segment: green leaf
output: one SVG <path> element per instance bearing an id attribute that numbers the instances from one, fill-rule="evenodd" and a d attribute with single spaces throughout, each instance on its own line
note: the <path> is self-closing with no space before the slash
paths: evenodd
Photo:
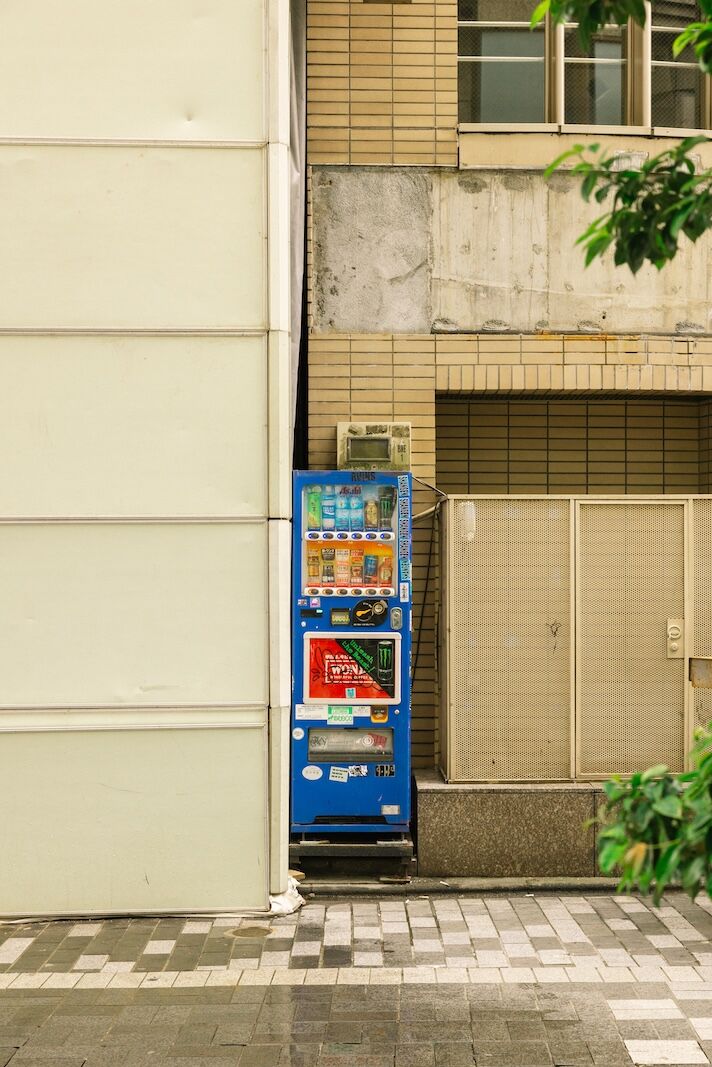
<path id="1" fill-rule="evenodd" d="M 641 782 L 645 783 L 655 778 L 660 778 L 668 773 L 668 766 L 660 764 L 662 765 L 656 765 L 643 772 L 641 776 Z"/>
<path id="2" fill-rule="evenodd" d="M 533 29 L 545 18 L 549 10 L 551 0 L 541 0 L 541 1 L 534 10 L 531 17 L 530 24 L 530 28 Z"/>
<path id="3" fill-rule="evenodd" d="M 680 845 L 674 844 L 667 848 L 659 857 L 655 865 L 654 875 L 656 882 L 662 889 L 669 880 L 676 870 L 680 859 Z"/>
<path id="4" fill-rule="evenodd" d="M 683 812 L 682 804 L 678 796 L 666 796 L 659 800 L 655 801 L 652 805 L 653 810 L 659 814 L 672 819 L 681 819 Z"/>
<path id="5" fill-rule="evenodd" d="M 583 145 L 574 145 L 572 148 L 562 153 L 553 161 L 548 165 L 544 171 L 544 175 L 545 179 L 549 179 L 552 175 L 560 166 L 563 162 L 575 156 L 580 156 L 584 149 Z"/>

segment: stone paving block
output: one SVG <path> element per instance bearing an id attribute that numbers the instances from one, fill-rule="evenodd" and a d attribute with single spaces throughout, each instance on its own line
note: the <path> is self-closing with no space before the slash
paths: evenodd
<path id="1" fill-rule="evenodd" d="M 709 1060 L 696 1041 L 667 1041 L 631 1040 L 625 1042 L 627 1050 L 634 1064 L 639 1065 L 645 1065 L 684 1064 L 708 1064 Z"/>

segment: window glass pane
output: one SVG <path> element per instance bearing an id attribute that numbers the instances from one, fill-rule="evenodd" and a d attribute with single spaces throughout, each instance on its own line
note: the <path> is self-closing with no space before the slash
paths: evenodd
<path id="1" fill-rule="evenodd" d="M 531 123 L 544 121 L 544 62 L 466 62 L 459 63 L 459 122 Z"/>
<path id="2" fill-rule="evenodd" d="M 676 59 L 672 53 L 673 42 L 680 31 L 690 22 L 701 18 L 699 5 L 689 0 L 656 0 L 652 5 L 652 47 L 651 96 L 652 122 L 654 126 L 691 129 L 701 128 L 703 124 L 702 106 L 703 76 L 697 65 L 693 51 L 689 47 Z"/>
<path id="3" fill-rule="evenodd" d="M 588 52 L 583 52 L 576 27 L 567 27 L 565 33 L 565 122 L 592 125 L 622 125 L 626 123 L 626 43 L 627 35 L 621 27 L 612 26 L 605 28 L 596 35 Z"/>
<path id="4" fill-rule="evenodd" d="M 625 58 L 625 45 L 627 35 L 621 27 L 615 26 L 606 26 L 596 33 L 588 51 L 584 50 L 579 37 L 578 28 L 572 25 L 567 25 L 565 29 L 565 59 L 587 58 L 591 59 L 614 58 Z"/>
<path id="5" fill-rule="evenodd" d="M 458 17 L 460 21 L 479 21 L 500 23 L 511 22 L 520 22 L 529 24 L 534 4 L 526 0 L 459 0 L 458 9 Z"/>
<path id="6" fill-rule="evenodd" d="M 460 27 L 458 33 L 458 54 L 464 56 L 537 57 L 544 58 L 544 33 L 526 30 L 465 27 Z"/>
<path id="7" fill-rule="evenodd" d="M 651 48 L 653 61 L 690 63 L 697 64 L 693 49 L 688 46 L 677 58 L 673 57 L 673 43 L 678 35 L 678 31 L 661 31 L 656 29 L 652 34 Z"/>
<path id="8" fill-rule="evenodd" d="M 671 66 L 653 66 L 651 74 L 652 120 L 654 126 L 688 129 L 699 129 L 702 125 L 701 105 L 702 87 L 702 72 L 697 68 L 669 65 Z"/>
<path id="9" fill-rule="evenodd" d="M 625 69 L 623 64 L 607 64 L 581 63 L 579 64 L 567 64 L 565 72 L 565 122 L 572 123 L 598 125 L 621 125 L 625 123 Z"/>
<path id="10" fill-rule="evenodd" d="M 692 21 L 696 21 L 701 17 L 699 4 L 692 0 L 652 0 L 652 26 L 669 27 L 679 31 L 687 24 Z"/>

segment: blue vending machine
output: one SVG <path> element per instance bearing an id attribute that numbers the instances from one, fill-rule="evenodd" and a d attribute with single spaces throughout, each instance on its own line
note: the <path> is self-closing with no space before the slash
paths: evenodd
<path id="1" fill-rule="evenodd" d="M 411 475 L 370 471 L 297 472 L 294 476 L 292 779 L 291 821 L 293 833 L 406 833 L 410 816 L 411 509 Z"/>

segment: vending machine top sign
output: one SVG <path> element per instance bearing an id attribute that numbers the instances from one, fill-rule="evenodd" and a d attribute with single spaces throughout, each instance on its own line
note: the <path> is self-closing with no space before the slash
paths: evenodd
<path id="1" fill-rule="evenodd" d="M 409 471 L 411 463 L 411 423 L 348 423 L 337 423 L 337 466 L 341 470 Z"/>

